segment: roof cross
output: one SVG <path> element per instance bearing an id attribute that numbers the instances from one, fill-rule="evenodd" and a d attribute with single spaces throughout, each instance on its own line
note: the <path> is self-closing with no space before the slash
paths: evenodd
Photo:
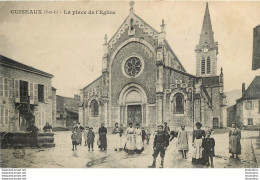
<path id="1" fill-rule="evenodd" d="M 132 1 L 128 4 L 130 4 L 130 11 L 131 13 L 135 10 L 133 8 L 134 2 L 134 1 Z"/>
<path id="2" fill-rule="evenodd" d="M 161 32 L 165 32 L 165 25 L 167 24 L 164 23 L 164 19 L 162 19 L 162 24 L 160 25 L 161 29 Z"/>

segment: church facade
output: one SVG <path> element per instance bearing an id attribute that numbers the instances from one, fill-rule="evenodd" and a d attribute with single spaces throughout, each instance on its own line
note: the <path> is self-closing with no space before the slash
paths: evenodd
<path id="1" fill-rule="evenodd" d="M 145 127 L 153 127 L 166 121 L 172 127 L 178 127 L 184 123 L 188 128 L 192 128 L 197 121 L 201 122 L 204 127 L 222 127 L 226 126 L 226 119 L 225 96 L 223 92 L 223 71 L 217 76 L 217 63 L 218 45 L 214 40 L 209 11 L 207 4 L 199 43 L 194 50 L 197 55 L 196 66 L 196 76 L 187 72 L 167 41 L 164 22 L 162 22 L 161 31 L 157 31 L 150 26 L 143 20 L 133 12 L 133 4 L 131 4 L 130 13 L 113 37 L 108 42 L 106 37 L 103 45 L 104 49 L 104 55 L 102 61 L 102 75 L 80 91 L 79 121 L 85 126 L 99 127 L 102 122 L 108 127 L 113 127 L 116 122 L 123 124 L 126 128 L 129 122 L 138 123 Z"/>

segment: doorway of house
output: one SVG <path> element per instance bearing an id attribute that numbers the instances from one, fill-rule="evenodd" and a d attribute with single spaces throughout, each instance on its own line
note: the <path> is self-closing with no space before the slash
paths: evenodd
<path id="1" fill-rule="evenodd" d="M 134 126 L 136 123 L 140 123 L 138 124 L 142 125 L 142 109 L 141 105 L 128 105 L 127 108 L 127 123 L 128 125 L 131 121 L 133 124 Z"/>

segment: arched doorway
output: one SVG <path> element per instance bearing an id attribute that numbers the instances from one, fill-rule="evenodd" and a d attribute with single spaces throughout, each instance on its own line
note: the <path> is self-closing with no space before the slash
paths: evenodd
<path id="1" fill-rule="evenodd" d="M 135 124 L 137 123 L 142 124 L 142 99 L 141 95 L 138 91 L 134 90 L 131 90 L 126 96 L 126 97 L 125 101 L 127 109 L 127 123 L 128 125 L 131 121 L 134 125 Z"/>
<path id="2" fill-rule="evenodd" d="M 122 115 L 120 121 L 121 122 L 126 126 L 131 122 L 135 125 L 137 122 L 141 125 L 146 125 L 146 110 L 147 98 L 146 93 L 143 88 L 139 85 L 134 83 L 132 83 L 125 86 L 120 93 L 119 102 L 119 103 L 121 107 L 121 113 Z"/>

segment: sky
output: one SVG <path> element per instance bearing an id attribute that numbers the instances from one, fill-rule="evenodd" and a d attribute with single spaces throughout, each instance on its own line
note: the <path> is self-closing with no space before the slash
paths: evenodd
<path id="1" fill-rule="evenodd" d="M 87 1 L 83 2 L 0 2 L 0 54 L 7 57 L 54 75 L 52 82 L 53 87 L 57 88 L 57 94 L 62 96 L 73 97 L 74 94 L 78 94 L 80 89 L 84 87 L 101 75 L 103 50 L 104 36 L 106 33 L 109 39 L 114 35 L 129 13 L 129 2 L 96 2 Z M 237 2 L 209 1 L 209 7 L 214 35 L 214 39 L 219 43 L 218 66 L 218 75 L 220 72 L 220 68 L 223 67 L 224 77 L 224 85 L 225 91 L 229 91 L 237 89 L 241 89 L 242 83 L 245 82 L 247 87 L 256 75 L 260 75 L 259 71 L 251 71 L 252 61 L 253 28 L 260 24 L 260 2 Z M 166 25 L 166 37 L 170 45 L 188 73 L 196 75 L 196 55 L 194 51 L 195 47 L 198 43 L 205 10 L 206 2 L 168 2 L 170 1 L 142 2 L 137 1 L 134 5 L 134 12 L 156 30 L 160 32 L 160 25 L 163 18 Z M 90 11 L 102 10 L 115 11 L 115 14 L 102 15 L 100 14 L 64 14 L 64 11 Z M 58 14 L 12 14 L 13 10 L 27 10 L 58 11 Z"/>

